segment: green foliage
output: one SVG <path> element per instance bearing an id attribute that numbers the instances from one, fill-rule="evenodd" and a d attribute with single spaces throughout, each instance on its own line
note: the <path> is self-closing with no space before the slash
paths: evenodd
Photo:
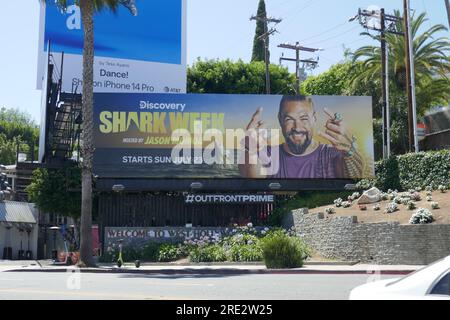
<path id="1" fill-rule="evenodd" d="M 234 245 L 230 250 L 229 254 L 231 261 L 245 262 L 260 261 L 263 259 L 263 254 L 262 249 L 258 242 L 253 243 L 255 244 L 247 245 Z"/>
<path id="2" fill-rule="evenodd" d="M 276 268 L 298 268 L 303 266 L 303 261 L 310 256 L 310 249 L 297 237 L 290 237 L 284 230 L 277 230 L 270 233 L 264 238 L 261 239 L 261 246 L 266 267 L 271 269 Z"/>
<path id="3" fill-rule="evenodd" d="M 36 169 L 33 173 L 31 184 L 26 188 L 30 201 L 36 204 L 37 207 L 44 212 L 51 213 L 57 213 L 64 216 L 70 216 L 76 218 L 80 217 L 81 207 L 81 169 L 77 167 L 72 167 L 63 169 L 50 169 L 42 168 Z"/>
<path id="4" fill-rule="evenodd" d="M 308 208 L 310 209 L 333 203 L 333 200 L 339 198 L 348 199 L 346 198 L 353 193 L 349 191 L 302 191 L 291 197 L 277 201 L 275 208 L 269 216 L 268 220 L 268 224 L 272 226 L 281 226 L 282 221 L 286 214 L 295 209 L 304 208 Z"/>
<path id="5" fill-rule="evenodd" d="M 224 248 L 220 245 L 216 244 L 216 245 L 203 246 L 195 247 L 191 250 L 188 257 L 191 262 L 221 262 L 227 260 L 227 256 Z"/>
<path id="6" fill-rule="evenodd" d="M 181 251 L 179 246 L 172 244 L 163 244 L 159 247 L 158 260 L 158 261 L 163 262 L 175 261 L 181 258 L 182 256 L 182 251 Z"/>
<path id="7" fill-rule="evenodd" d="M 348 62 L 344 63 L 339 63 L 333 66 L 328 70 L 319 75 L 315 76 L 308 77 L 305 81 L 302 82 L 301 88 L 303 93 L 307 95 L 344 95 L 349 89 L 350 74 L 350 70 L 352 70 L 352 64 Z"/>
<path id="8" fill-rule="evenodd" d="M 411 153 L 399 156 L 394 156 L 389 159 L 376 162 L 375 167 L 376 178 L 372 180 L 361 180 L 358 184 L 361 188 L 366 189 L 375 186 L 382 190 L 394 189 L 403 190 L 414 189 L 418 187 L 423 188 L 429 187 L 435 190 L 439 185 L 450 186 L 450 150 L 442 150 L 436 151 L 415 153 Z"/>
<path id="9" fill-rule="evenodd" d="M 204 60 L 206 61 L 198 60 L 195 64 L 187 69 L 187 85 L 189 93 L 215 93 L 238 94 L 265 94 L 265 66 L 263 62 L 257 62 L 245 63 L 241 60 L 234 62 L 230 60 Z M 287 68 L 276 65 L 270 65 L 270 75 L 272 92 L 279 94 L 294 94 L 295 76 L 288 71 Z"/>
<path id="10" fill-rule="evenodd" d="M 375 186 L 381 190 L 396 189 L 401 189 L 400 183 L 399 168 L 398 160 L 396 156 L 392 156 L 385 160 L 381 160 L 375 164 L 375 170 L 377 178 Z"/>
<path id="11" fill-rule="evenodd" d="M 17 109 L 12 109 L 0 108 L 0 164 L 7 165 L 15 163 L 16 159 L 17 145 L 19 145 L 19 152 L 25 153 L 29 153 L 32 151 L 37 154 L 39 134 L 39 129 L 35 123 L 34 123 L 29 114 L 22 112 Z M 31 157 L 29 154 L 28 161 Z"/>
<path id="12" fill-rule="evenodd" d="M 256 235 L 243 231 L 243 233 L 238 233 L 230 237 L 226 238 L 221 242 L 223 246 L 228 249 L 227 251 L 228 259 L 232 261 L 246 262 L 253 261 L 262 261 L 262 250 L 260 246 L 259 239 Z"/>
<path id="13" fill-rule="evenodd" d="M 400 172 L 400 180 L 402 189 L 409 189 L 417 187 L 422 187 L 431 186 L 434 190 L 441 184 L 446 186 L 450 185 L 450 150 L 445 150 L 434 152 L 423 152 L 406 154 L 398 157 Z"/>
<path id="14" fill-rule="evenodd" d="M 409 223 L 412 224 L 425 224 L 432 223 L 434 220 L 433 214 L 427 209 L 423 208 L 419 208 L 418 210 L 413 213 L 410 219 Z"/>
<path id="15" fill-rule="evenodd" d="M 261 39 L 257 39 L 264 34 L 267 27 L 267 23 L 261 20 L 257 20 L 253 45 L 252 57 L 252 61 L 265 61 L 265 54 L 264 41 Z M 260 0 L 258 6 L 257 17 L 267 17 L 265 2 L 264 0 Z"/>
<path id="16" fill-rule="evenodd" d="M 378 78 L 375 77 L 369 78 L 359 82 L 352 82 L 353 77 L 360 71 L 361 62 L 344 61 L 334 65 L 328 70 L 316 76 L 311 76 L 301 83 L 301 92 L 306 95 L 333 95 L 356 96 L 372 96 L 373 100 L 373 117 L 381 117 L 381 106 L 380 102 L 381 92 L 379 88 Z"/>
<path id="17" fill-rule="evenodd" d="M 450 49 L 450 43 L 445 36 L 439 37 L 439 33 L 444 35 L 447 30 L 444 25 L 434 25 L 427 29 L 422 34 L 418 31 L 425 27 L 426 17 L 425 12 L 416 16 L 413 16 L 411 21 L 413 38 L 415 72 L 416 84 L 416 96 L 419 114 L 423 115 L 425 111 L 434 106 L 447 102 L 450 98 L 450 81 L 448 75 L 450 71 L 450 60 L 447 53 Z M 405 76 L 406 71 L 405 60 L 406 52 L 403 37 L 392 34 L 387 34 L 386 39 L 389 49 L 389 74 L 393 75 L 390 80 L 391 98 L 391 105 L 398 106 L 399 100 L 405 100 L 406 77 Z M 359 72 L 353 74 L 353 83 L 359 83 L 368 79 L 378 77 L 381 73 L 381 51 L 379 46 L 364 46 L 355 51 L 353 55 L 353 61 L 362 61 L 362 67 Z M 396 26 L 399 31 L 404 31 L 403 22 L 400 19 Z M 375 40 L 380 41 L 380 35 L 373 36 L 368 33 L 362 33 L 369 36 Z M 401 17 L 401 12 L 395 11 L 396 16 Z M 401 107 L 406 109 L 406 105 L 402 103 Z"/>
<path id="18" fill-rule="evenodd" d="M 155 262 L 159 260 L 159 254 L 161 246 L 161 244 L 156 242 L 149 242 L 143 246 L 141 254 L 139 259 L 144 261 L 151 262 Z"/>

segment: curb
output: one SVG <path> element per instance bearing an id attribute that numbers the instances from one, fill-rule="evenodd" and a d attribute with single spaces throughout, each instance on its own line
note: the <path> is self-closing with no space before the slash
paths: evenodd
<path id="1" fill-rule="evenodd" d="M 105 269 L 90 268 L 86 269 L 64 268 L 43 268 L 41 269 L 25 269 L 7 270 L 3 272 L 35 272 L 62 273 L 73 272 L 73 270 L 77 270 L 82 273 L 107 274 L 121 274 L 174 275 L 238 275 L 261 274 L 284 274 L 289 275 L 293 274 L 330 275 L 372 275 L 373 272 L 361 270 L 318 270 L 296 269 L 258 269 L 254 270 L 248 269 L 191 269 L 187 268 L 183 269 L 157 269 L 153 270 L 137 269 L 121 269 L 117 268 Z M 406 275 L 416 270 L 382 270 L 376 272 L 381 275 Z"/>

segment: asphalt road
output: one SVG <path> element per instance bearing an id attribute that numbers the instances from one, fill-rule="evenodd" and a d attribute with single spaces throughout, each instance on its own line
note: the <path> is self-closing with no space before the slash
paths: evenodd
<path id="1" fill-rule="evenodd" d="M 47 300 L 89 300 L 93 299 L 116 300 L 130 299 L 135 300 L 220 300 L 305 300 L 310 299 L 319 300 L 326 299 L 343 300 L 347 299 L 351 289 L 374 278 L 369 275 L 342 275 L 328 274 L 324 275 L 316 274 L 311 275 L 303 274 L 286 275 L 282 274 L 240 275 L 174 275 L 118 274 L 62 273 L 0 272 L 0 300 L 8 299 Z M 394 278 L 397 276 L 381 276 L 381 279 Z"/>

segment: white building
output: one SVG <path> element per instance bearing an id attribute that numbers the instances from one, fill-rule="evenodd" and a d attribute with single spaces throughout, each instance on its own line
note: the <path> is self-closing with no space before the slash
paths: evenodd
<path id="1" fill-rule="evenodd" d="M 33 204 L 21 202 L 9 201 L 0 201 L 0 259 L 17 260 L 36 259 L 38 239 L 38 213 Z"/>

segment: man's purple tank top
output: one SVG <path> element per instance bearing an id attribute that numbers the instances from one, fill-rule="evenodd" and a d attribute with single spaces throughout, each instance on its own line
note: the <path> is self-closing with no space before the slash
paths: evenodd
<path id="1" fill-rule="evenodd" d="M 342 153 L 331 145 L 321 144 L 311 153 L 304 156 L 295 156 L 290 154 L 285 151 L 282 145 L 279 148 L 280 160 L 278 173 L 270 177 L 272 178 L 302 178 L 311 179 L 315 178 L 324 179 L 343 178 L 343 157 Z"/>

